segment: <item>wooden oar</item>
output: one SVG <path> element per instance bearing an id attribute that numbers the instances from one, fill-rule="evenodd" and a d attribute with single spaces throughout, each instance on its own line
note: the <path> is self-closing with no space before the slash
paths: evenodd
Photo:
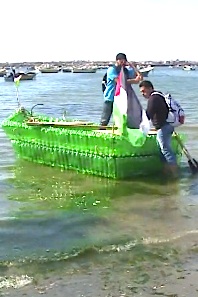
<path id="1" fill-rule="evenodd" d="M 198 173 L 198 162 L 193 158 L 191 156 L 189 152 L 185 146 L 184 145 L 179 136 L 175 131 L 174 133 L 174 137 L 175 135 L 176 139 L 181 147 L 188 160 L 188 162 L 190 169 L 192 173 L 193 174 L 194 174 Z"/>

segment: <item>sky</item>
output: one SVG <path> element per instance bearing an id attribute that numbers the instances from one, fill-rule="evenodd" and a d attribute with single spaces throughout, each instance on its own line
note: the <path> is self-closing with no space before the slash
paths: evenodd
<path id="1" fill-rule="evenodd" d="M 198 0 L 32 0 L 1 0 L 0 4 L 1 18 L 1 33 L 0 62 L 68 61 L 71 60 L 101 60 L 110 61 L 114 60 L 117 53 L 124 52 L 130 61 L 162 61 L 179 59 L 184 60 L 198 61 L 197 22 Z"/>

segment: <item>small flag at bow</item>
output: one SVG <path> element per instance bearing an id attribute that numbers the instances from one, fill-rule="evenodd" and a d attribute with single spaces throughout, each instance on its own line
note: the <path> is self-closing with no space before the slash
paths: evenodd
<path id="1" fill-rule="evenodd" d="M 14 82 L 17 88 L 19 86 L 20 80 L 22 76 L 23 75 L 20 75 L 14 78 Z"/>

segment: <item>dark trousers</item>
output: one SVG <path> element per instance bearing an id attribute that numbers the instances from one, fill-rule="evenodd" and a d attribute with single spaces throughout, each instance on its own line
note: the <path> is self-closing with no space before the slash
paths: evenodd
<path id="1" fill-rule="evenodd" d="M 110 120 L 113 110 L 113 102 L 111 101 L 104 101 L 103 105 L 103 109 L 101 119 L 100 125 L 103 126 L 107 126 Z"/>

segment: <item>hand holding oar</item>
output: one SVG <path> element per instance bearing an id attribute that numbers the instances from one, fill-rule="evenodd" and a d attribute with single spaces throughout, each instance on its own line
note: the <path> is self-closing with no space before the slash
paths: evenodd
<path id="1" fill-rule="evenodd" d="M 175 137 L 182 149 L 182 150 L 186 156 L 187 157 L 189 166 L 192 173 L 193 174 L 194 174 L 198 173 L 198 162 L 193 158 L 191 156 L 189 152 L 185 146 L 184 145 L 179 136 L 175 131 L 174 133 Z"/>

